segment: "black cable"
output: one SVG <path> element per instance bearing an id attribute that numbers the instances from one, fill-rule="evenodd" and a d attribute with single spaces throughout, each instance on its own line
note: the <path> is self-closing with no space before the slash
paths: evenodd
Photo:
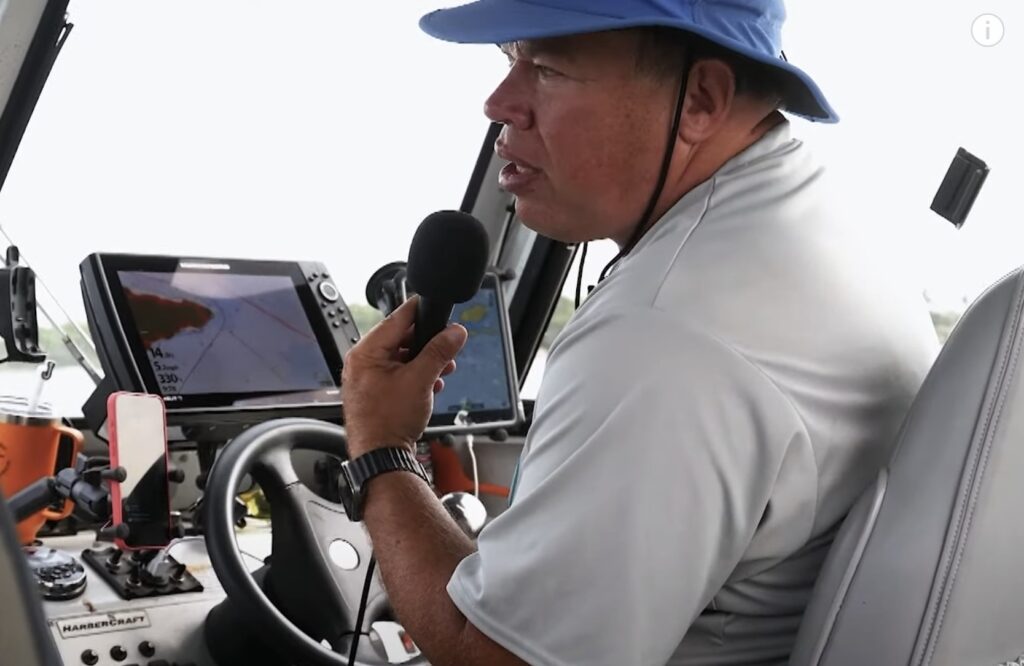
<path id="1" fill-rule="evenodd" d="M 588 243 L 584 242 L 582 246 L 581 254 L 579 263 L 575 297 L 575 309 L 578 310 L 581 304 L 582 284 L 584 269 L 588 248 Z"/>
<path id="2" fill-rule="evenodd" d="M 348 666 L 354 666 L 361 632 L 362 625 L 364 620 L 372 578 L 376 563 L 375 556 L 371 555 L 368 565 L 355 625 L 353 637 L 348 660 Z"/>
<path id="3" fill-rule="evenodd" d="M 693 61 L 688 58 L 688 54 L 684 50 L 684 59 L 689 61 L 684 66 L 683 75 L 679 89 L 672 125 L 657 183 L 643 215 L 635 228 L 632 236 L 625 246 L 614 256 L 602 270 L 599 278 L 599 282 L 604 280 L 611 268 L 630 252 L 648 230 L 650 220 L 664 187 L 670 166 L 679 129 L 689 76 Z"/>

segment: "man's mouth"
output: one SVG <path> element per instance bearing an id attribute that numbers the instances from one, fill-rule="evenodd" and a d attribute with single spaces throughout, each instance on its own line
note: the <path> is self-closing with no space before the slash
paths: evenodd
<path id="1" fill-rule="evenodd" d="M 499 177 L 499 186 L 504 190 L 515 195 L 523 194 L 526 190 L 541 174 L 541 170 L 518 157 L 506 149 L 504 145 L 499 144 L 496 148 L 496 153 L 500 158 L 509 162 L 501 171 Z"/>
<path id="2" fill-rule="evenodd" d="M 499 186 L 504 190 L 514 195 L 521 195 L 526 193 L 534 182 L 539 178 L 541 171 L 533 167 L 526 166 L 515 162 L 510 162 L 501 171 L 499 175 Z"/>
<path id="3" fill-rule="evenodd" d="M 539 173 L 540 169 L 518 162 L 510 162 L 509 166 L 513 168 L 518 175 L 534 175 Z"/>

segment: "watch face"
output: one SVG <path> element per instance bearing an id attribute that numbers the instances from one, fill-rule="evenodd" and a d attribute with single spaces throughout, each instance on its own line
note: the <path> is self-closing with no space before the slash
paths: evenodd
<path id="1" fill-rule="evenodd" d="M 349 461 L 344 461 L 341 465 L 338 482 L 338 489 L 341 502 L 349 519 L 353 521 L 357 521 L 361 520 L 360 504 L 358 496 L 358 492 L 353 481 L 349 467 Z"/>

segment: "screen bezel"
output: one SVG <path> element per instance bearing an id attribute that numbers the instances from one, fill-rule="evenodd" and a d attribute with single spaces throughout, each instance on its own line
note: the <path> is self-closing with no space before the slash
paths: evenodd
<path id="1" fill-rule="evenodd" d="M 431 415 L 425 434 L 431 435 L 494 431 L 499 428 L 509 428 L 517 426 L 523 419 L 518 382 L 515 369 L 509 319 L 500 279 L 492 272 L 487 272 L 484 277 L 480 289 L 488 289 L 494 291 L 499 324 L 502 350 L 504 359 L 506 386 L 510 400 L 509 408 L 502 410 L 482 410 L 471 414 L 471 422 L 464 425 L 458 425 L 454 423 L 455 414 L 448 412 Z"/>
<path id="2" fill-rule="evenodd" d="M 278 261 L 171 257 L 134 255 L 104 255 L 102 259 L 102 272 L 106 290 L 121 332 L 123 344 L 131 359 L 134 370 L 145 392 L 161 396 L 169 413 L 184 413 L 218 411 L 231 412 L 312 406 L 341 406 L 340 379 L 342 359 L 327 322 L 322 315 L 315 295 L 299 263 Z M 202 274 L 230 274 L 260 276 L 280 276 L 289 278 L 329 369 L 334 386 L 321 389 L 289 393 L 265 392 L 241 393 L 214 393 L 168 396 L 163 393 L 145 351 L 134 315 L 128 303 L 119 272 L 149 272 L 171 274 L 179 272 Z M 240 401 L 257 401 L 267 398 L 275 398 L 272 402 L 250 405 Z"/>

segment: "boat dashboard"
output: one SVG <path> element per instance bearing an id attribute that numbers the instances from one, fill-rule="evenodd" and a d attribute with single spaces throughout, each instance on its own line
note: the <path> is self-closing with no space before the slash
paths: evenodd
<path id="1" fill-rule="evenodd" d="M 0 403 L 0 420 L 21 487 L 8 484 L 8 504 L 18 523 L 19 537 L 63 663 L 191 666 L 294 663 L 323 663 L 382 664 L 423 662 L 419 651 L 390 609 L 362 523 L 349 519 L 340 468 L 347 457 L 340 378 L 345 355 L 361 337 L 325 263 L 92 253 L 81 263 L 82 291 L 103 374 L 85 405 L 82 431 L 59 422 L 36 398 Z M 470 338 L 457 359 L 461 368 L 448 377 L 417 450 L 418 461 L 458 524 L 473 537 L 490 518 L 478 496 L 489 493 L 492 510 L 508 493 L 507 487 L 483 481 L 474 458 L 471 476 L 456 452 L 458 443 L 506 440 L 524 424 L 503 282 L 496 270 L 485 270 L 471 296 L 447 306 L 446 317 L 467 327 Z M 400 261 L 370 277 L 368 298 L 387 311 L 419 292 Z M 30 304 L 34 299 L 30 281 L 14 285 Z M 86 438 L 104 443 L 90 450 Z"/>

